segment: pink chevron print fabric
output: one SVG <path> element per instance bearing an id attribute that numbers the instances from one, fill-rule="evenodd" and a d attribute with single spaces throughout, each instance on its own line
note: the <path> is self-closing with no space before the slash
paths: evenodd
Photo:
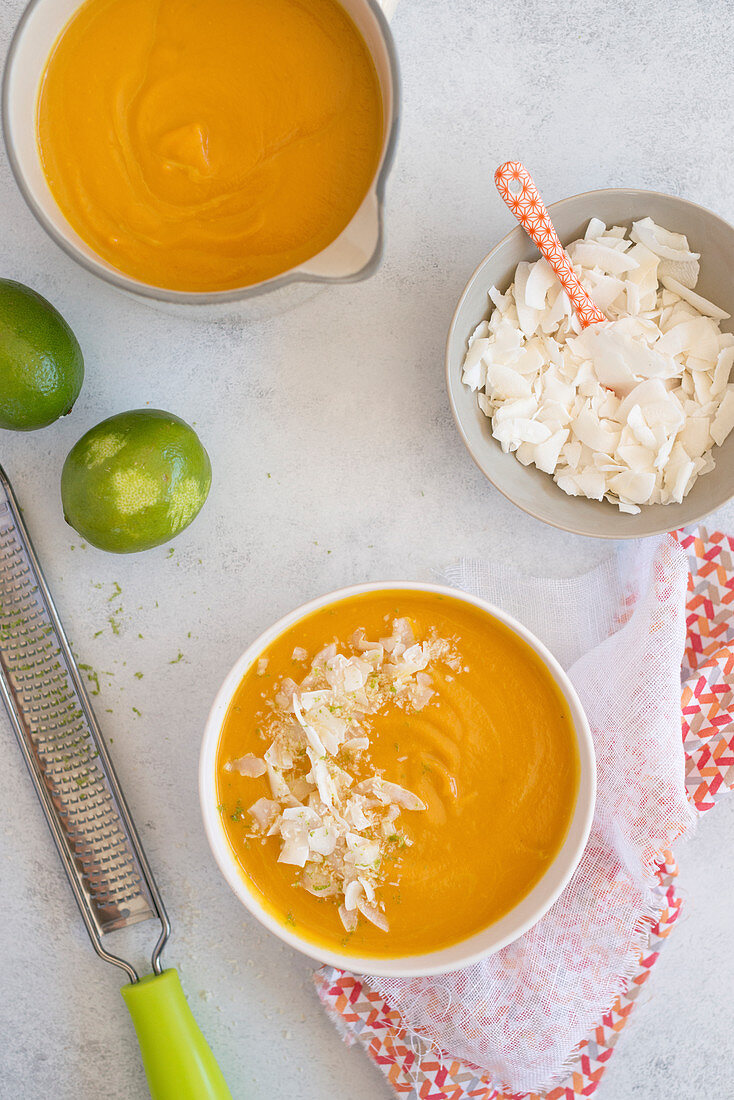
<path id="1" fill-rule="evenodd" d="M 583 328 L 608 319 L 596 305 L 575 274 L 569 257 L 559 239 L 547 209 L 533 180 L 527 170 L 520 162 L 508 161 L 495 171 L 495 183 L 503 200 L 551 266 L 566 292 Z"/>
<path id="2" fill-rule="evenodd" d="M 563 1076 L 544 1088 L 532 1090 L 503 1087 L 491 1073 L 435 1042 L 427 1042 L 424 1031 L 406 1012 L 401 1013 L 373 980 L 324 967 L 314 976 L 322 1004 L 347 1042 L 359 1042 L 384 1074 L 396 1096 L 419 1100 L 571 1100 L 595 1093 L 618 1038 L 678 916 L 681 903 L 676 891 L 677 866 L 667 845 L 650 854 L 652 878 L 651 903 L 642 918 L 632 966 L 620 973 L 617 991 L 584 1038 L 568 1051 Z M 710 809 L 734 784 L 734 538 L 702 529 L 673 536 L 686 555 L 688 570 L 685 604 L 685 650 L 682 663 L 681 722 L 683 753 L 680 758 L 679 795 L 689 805 L 691 818 Z M 668 599 L 671 578 L 665 574 L 665 552 L 652 563 L 656 596 Z M 623 630 L 640 594 L 626 600 L 622 588 L 621 612 L 611 629 Z M 685 831 L 682 815 L 669 840 Z M 512 610 L 514 588 L 506 587 L 508 610 Z M 602 635 L 611 628 L 608 622 L 599 627 Z"/>

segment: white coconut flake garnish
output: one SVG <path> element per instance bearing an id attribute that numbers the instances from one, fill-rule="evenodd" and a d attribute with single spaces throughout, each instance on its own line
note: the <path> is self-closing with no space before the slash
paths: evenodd
<path id="1" fill-rule="evenodd" d="M 610 320 L 581 330 L 561 285 L 549 280 L 547 261 L 518 264 L 513 283 L 504 295 L 491 287 L 489 294 L 494 309 L 470 340 L 462 380 L 477 392 L 478 405 L 492 421 L 492 433 L 505 451 L 546 473 L 569 495 L 609 501 L 627 513 L 637 513 L 645 504 L 681 502 L 698 477 L 714 468 L 713 445 L 721 445 L 734 428 L 734 384 L 729 381 L 734 359 L 734 336 L 719 327 L 730 315 L 696 292 L 699 255 L 691 251 L 686 237 L 658 226 L 649 217 L 634 223 L 630 231 L 591 218 L 584 238 L 568 247 L 578 277 Z"/>
<path id="2" fill-rule="evenodd" d="M 266 773 L 267 767 L 265 762 L 250 752 L 242 757 L 226 763 L 224 766 L 226 771 L 237 771 L 240 775 L 254 778 L 258 778 Z"/>
<path id="3" fill-rule="evenodd" d="M 358 629 L 342 653 L 334 642 L 316 654 L 300 684 L 286 677 L 274 686 L 270 715 L 262 735 L 268 746 L 261 759 L 249 753 L 225 765 L 226 769 L 254 779 L 267 773 L 271 798 L 260 798 L 248 808 L 253 827 L 247 839 L 280 838 L 278 861 L 299 868 L 298 885 L 316 897 L 333 897 L 346 932 L 354 931 L 362 917 L 385 932 L 389 928 L 379 890 L 385 884 L 384 855 L 408 849 L 412 843 L 399 826 L 402 812 L 420 813 L 428 807 L 417 794 L 372 769 L 369 758 L 373 719 L 385 708 L 396 705 L 409 713 L 424 709 L 435 694 L 432 673 L 440 664 L 454 676 L 462 672 L 462 662 L 455 641 L 439 637 L 434 629 L 422 640 L 416 639 L 409 619 L 399 618 L 392 621 L 390 634 L 373 641 Z M 308 663 L 308 653 L 296 646 L 292 658 Z M 539 297 L 548 279 L 536 278 L 534 291 Z M 267 667 L 261 658 L 256 671 L 261 675 Z"/>

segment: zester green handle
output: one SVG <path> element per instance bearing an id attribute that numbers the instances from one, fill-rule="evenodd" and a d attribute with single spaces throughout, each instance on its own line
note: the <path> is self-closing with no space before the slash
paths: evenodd
<path id="1" fill-rule="evenodd" d="M 152 974 L 122 988 L 121 992 L 133 1020 L 139 1043 L 152 1100 L 232 1100 L 231 1094 L 216 1061 L 189 1008 L 176 969 L 168 969 L 157 975 Z"/>

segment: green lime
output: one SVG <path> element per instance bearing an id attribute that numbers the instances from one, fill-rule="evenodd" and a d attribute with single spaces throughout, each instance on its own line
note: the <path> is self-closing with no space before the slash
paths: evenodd
<path id="1" fill-rule="evenodd" d="M 83 356 L 77 340 L 65 320 L 48 301 L 31 289 L 15 281 L 0 279 L 0 428 L 27 431 L 45 427 L 70 411 L 80 391 L 84 376 Z"/>
<path id="2" fill-rule="evenodd" d="M 105 420 L 87 432 L 69 452 L 62 471 L 61 492 L 65 518 L 88 542 L 101 549 L 118 553 L 129 553 L 152 548 L 169 540 L 191 523 L 205 502 L 211 483 L 211 467 L 208 455 L 194 430 L 178 417 L 162 411 L 145 409 L 120 413 Z"/>

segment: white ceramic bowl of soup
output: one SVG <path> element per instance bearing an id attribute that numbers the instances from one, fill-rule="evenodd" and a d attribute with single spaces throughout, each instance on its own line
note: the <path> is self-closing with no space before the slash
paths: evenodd
<path id="1" fill-rule="evenodd" d="M 549 476 L 533 466 L 523 466 L 512 453 L 504 453 L 492 434 L 491 420 L 480 410 L 476 395 L 462 381 L 462 367 L 469 337 L 479 322 L 489 314 L 488 290 L 493 284 L 503 293 L 512 282 L 518 262 L 536 260 L 540 254 L 523 229 L 517 225 L 485 257 L 470 278 L 456 308 L 448 334 L 445 365 L 448 393 L 457 428 L 474 462 L 496 489 L 527 513 L 548 524 L 581 535 L 612 539 L 636 538 L 659 534 L 697 522 L 734 497 L 734 433 L 712 452 L 717 468 L 699 478 L 681 504 L 642 505 L 639 514 L 624 514 L 612 503 L 566 495 Z M 564 246 L 583 236 L 590 219 L 597 216 L 607 224 L 630 227 L 632 222 L 649 216 L 664 228 L 686 235 L 693 251 L 700 253 L 701 274 L 696 290 L 734 316 L 734 227 L 710 211 L 684 199 L 652 191 L 632 189 L 605 189 L 577 195 L 549 205 L 549 211 Z M 722 322 L 722 331 L 734 331 L 732 319 Z"/>
<path id="2" fill-rule="evenodd" d="M 53 196 L 42 166 L 36 135 L 36 113 L 40 82 L 55 42 L 81 4 L 78 0 L 30 0 L 12 39 L 5 67 L 2 91 L 2 122 L 9 162 L 20 191 L 39 224 L 67 254 L 89 272 L 112 285 L 154 304 L 206 317 L 240 312 L 253 316 L 276 314 L 310 297 L 321 284 L 349 282 L 368 278 L 379 266 L 383 249 L 383 208 L 386 183 L 393 159 L 398 129 L 400 88 L 396 49 L 387 19 L 398 0 L 338 0 L 365 40 L 377 71 L 383 102 L 383 142 L 377 170 L 362 203 L 344 230 L 327 248 L 294 268 L 267 280 L 240 288 L 202 293 L 165 289 L 126 275 L 97 254 L 69 224 Z M 266 294 L 267 304 L 257 301 Z"/>
<path id="3" fill-rule="evenodd" d="M 317 961 L 353 971 L 388 976 L 418 976 L 448 972 L 470 964 L 501 949 L 524 934 L 548 911 L 571 879 L 586 846 L 592 822 L 596 795 L 596 768 L 594 747 L 589 725 L 577 695 L 567 675 L 546 647 L 516 619 L 486 601 L 449 587 L 411 582 L 375 582 L 347 587 L 312 600 L 277 621 L 249 645 L 228 674 L 214 701 L 205 729 L 200 756 L 199 793 L 205 831 L 216 863 L 233 892 L 251 914 L 278 938 Z M 566 702 L 575 733 L 579 764 L 579 784 L 574 808 L 562 846 L 538 882 L 509 913 L 479 932 L 442 950 L 405 957 L 359 956 L 317 945 L 275 917 L 263 903 L 236 858 L 222 822 L 216 780 L 218 743 L 226 715 L 243 677 L 278 636 L 314 612 L 350 597 L 394 590 L 434 594 L 466 602 L 513 632 L 538 656 Z"/>

